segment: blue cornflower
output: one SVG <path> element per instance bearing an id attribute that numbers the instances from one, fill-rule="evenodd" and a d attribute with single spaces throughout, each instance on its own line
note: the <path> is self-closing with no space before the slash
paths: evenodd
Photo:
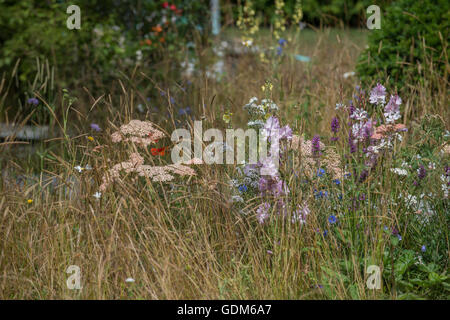
<path id="1" fill-rule="evenodd" d="M 281 46 L 278 46 L 277 49 L 277 55 L 281 55 L 283 51 L 283 50 Z"/>
<path id="2" fill-rule="evenodd" d="M 170 102 L 171 104 L 175 104 L 175 99 L 172 97 L 170 97 Z"/>
<path id="3" fill-rule="evenodd" d="M 421 250 L 423 252 L 427 251 L 426 250 L 426 246 L 424 245 L 422 245 Z"/>
<path id="4" fill-rule="evenodd" d="M 281 38 L 278 40 L 278 44 L 281 46 L 284 46 L 287 42 L 287 40 L 283 38 Z"/>
<path id="5" fill-rule="evenodd" d="M 322 190 L 318 192 L 316 191 L 318 190 L 314 190 L 315 196 L 317 198 L 321 198 L 326 197 L 328 196 L 328 192 L 326 191 L 322 191 Z"/>
<path id="6" fill-rule="evenodd" d="M 325 174 L 325 170 L 321 168 L 319 168 L 317 174 L 317 176 L 321 177 Z"/>
<path id="7" fill-rule="evenodd" d="M 340 185 L 341 183 L 342 182 L 338 179 L 334 179 L 333 181 L 336 185 Z"/>
<path id="8" fill-rule="evenodd" d="M 331 224 L 337 223 L 336 222 L 337 220 L 336 216 L 332 215 L 331 214 L 328 218 L 328 222 Z"/>
<path id="9" fill-rule="evenodd" d="M 326 229 L 323 233 L 324 238 L 326 235 L 327 237 L 328 232 Z"/>
<path id="10" fill-rule="evenodd" d="M 399 233 L 397 236 L 399 241 L 403 240 L 402 239 L 402 237 Z"/>
<path id="11" fill-rule="evenodd" d="M 33 97 L 34 98 L 29 98 L 27 101 L 28 104 L 31 104 L 35 106 L 39 104 L 39 100 L 37 98 Z"/>
<path id="12" fill-rule="evenodd" d="M 248 189 L 246 185 L 244 184 L 243 184 L 238 187 L 240 188 L 238 188 L 241 193 L 243 193 L 247 191 Z"/>
<path id="13" fill-rule="evenodd" d="M 187 115 L 191 113 L 191 110 L 189 106 L 188 107 L 179 109 L 178 112 L 179 115 Z"/>

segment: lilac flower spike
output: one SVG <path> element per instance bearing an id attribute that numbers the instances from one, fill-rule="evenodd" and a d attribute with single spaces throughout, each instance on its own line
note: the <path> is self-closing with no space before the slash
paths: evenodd
<path id="1" fill-rule="evenodd" d="M 356 151 L 356 146 L 354 142 L 354 137 L 353 139 L 352 131 L 349 131 L 349 135 L 348 139 L 350 151 L 350 153 L 355 153 Z"/>
<path id="2" fill-rule="evenodd" d="M 291 140 L 292 138 L 292 129 L 287 125 L 283 127 L 282 127 L 279 132 L 280 136 L 280 139 L 284 139 Z"/>
<path id="3" fill-rule="evenodd" d="M 386 88 L 382 85 L 379 82 L 371 91 L 369 99 L 370 103 L 375 104 L 384 104 L 385 102 L 386 92 Z"/>
<path id="4" fill-rule="evenodd" d="M 402 102 L 401 98 L 397 95 L 392 95 L 387 105 L 385 106 L 384 110 L 384 114 L 387 123 L 392 123 L 401 118 L 400 111 L 400 106 Z"/>
<path id="5" fill-rule="evenodd" d="M 386 105 L 384 110 L 386 113 L 391 112 L 398 112 L 401 104 L 402 104 L 402 99 L 397 95 L 391 95 L 391 97 L 387 105 Z"/>
<path id="6" fill-rule="evenodd" d="M 280 128 L 279 121 L 277 117 L 271 116 L 266 121 L 265 126 L 264 124 L 263 134 L 267 137 L 269 137 L 275 134 L 276 130 L 279 130 Z"/>
<path id="7" fill-rule="evenodd" d="M 279 173 L 278 168 L 275 164 L 273 159 L 268 157 L 265 158 L 261 160 L 261 162 L 262 165 L 260 171 L 262 175 L 264 175 L 269 176 L 273 178 L 277 177 Z"/>
<path id="8" fill-rule="evenodd" d="M 426 170 L 423 165 L 420 165 L 419 169 L 417 170 L 418 172 L 418 178 L 421 180 L 425 178 L 427 174 Z"/>
<path id="9" fill-rule="evenodd" d="M 271 206 L 270 205 L 268 202 L 264 202 L 266 203 L 261 204 L 256 211 L 257 213 L 257 218 L 259 223 L 262 224 L 266 221 L 265 220 L 269 218 L 269 216 L 268 212 Z"/>
<path id="10" fill-rule="evenodd" d="M 315 156 L 319 156 L 321 155 L 320 142 L 320 137 L 319 135 L 315 135 L 312 139 L 312 147 L 311 145 L 312 150 L 312 154 Z"/>
<path id="11" fill-rule="evenodd" d="M 337 133 L 340 127 L 339 121 L 338 118 L 334 117 L 331 122 L 331 131 L 335 134 Z"/>

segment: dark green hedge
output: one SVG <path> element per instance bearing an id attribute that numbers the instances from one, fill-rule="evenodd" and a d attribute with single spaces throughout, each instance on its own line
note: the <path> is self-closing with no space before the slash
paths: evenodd
<path id="1" fill-rule="evenodd" d="M 384 81 L 388 76 L 390 84 L 399 88 L 405 85 L 407 81 L 411 84 L 427 81 L 444 76 L 449 52 L 448 47 L 445 51 L 448 40 L 450 2 L 446 0 L 399 0 L 388 7 L 382 18 L 380 30 L 371 30 L 368 41 L 368 48 L 361 55 L 357 66 L 357 70 L 363 82 Z"/>

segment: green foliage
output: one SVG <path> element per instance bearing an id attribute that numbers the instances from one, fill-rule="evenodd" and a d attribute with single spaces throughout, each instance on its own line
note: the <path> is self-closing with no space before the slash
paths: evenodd
<path id="1" fill-rule="evenodd" d="M 35 79 L 44 73 L 38 67 L 38 63 L 46 63 L 52 75 L 57 93 L 62 88 L 78 87 L 83 86 L 93 89 L 97 88 L 102 84 L 107 84 L 118 75 L 120 71 L 132 70 L 136 64 L 151 68 L 169 55 L 177 58 L 184 53 L 183 47 L 196 36 L 207 33 L 208 7 L 202 6 L 202 1 L 179 0 L 170 2 L 171 6 L 165 5 L 164 1 L 146 1 L 84 0 L 72 1 L 0 0 L 0 58 L 0 71 L 10 74 L 16 64 L 20 60 L 13 85 L 10 89 L 8 104 L 25 105 L 25 100 L 33 96 L 33 92 L 39 91 L 51 105 L 55 96 L 42 92 Z M 66 23 L 70 15 L 66 11 L 71 4 L 79 5 L 81 13 L 81 29 L 68 30 Z M 20 107 L 16 111 L 27 112 Z"/>
<path id="2" fill-rule="evenodd" d="M 368 82 L 376 80 L 384 81 L 385 76 L 388 75 L 390 84 L 400 87 L 405 86 L 407 80 L 411 79 L 413 83 L 427 83 L 437 75 L 444 76 L 449 52 L 445 44 L 448 39 L 450 3 L 445 0 L 426 0 L 422 1 L 406 0 L 399 0 L 388 7 L 381 21 L 381 29 L 371 31 L 368 41 L 368 48 L 360 56 L 357 70 L 363 81 Z"/>
<path id="3" fill-rule="evenodd" d="M 392 2 L 392 0 L 381 0 L 377 1 L 369 0 L 310 0 L 306 1 L 302 1 L 303 15 L 302 20 L 307 23 L 316 24 L 338 25 L 342 22 L 343 24 L 358 27 L 365 27 L 365 22 L 366 8 L 374 3 L 382 7 Z M 254 6 L 257 14 L 262 16 L 264 23 L 271 23 L 275 14 L 275 1 L 271 0 L 253 0 Z M 291 18 L 294 13 L 296 0 L 284 0 L 285 5 L 283 9 L 287 17 Z M 237 3 L 239 1 L 232 1 Z"/>

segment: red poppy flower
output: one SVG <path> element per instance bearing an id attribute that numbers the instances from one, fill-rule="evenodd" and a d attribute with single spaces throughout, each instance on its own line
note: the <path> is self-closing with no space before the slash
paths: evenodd
<path id="1" fill-rule="evenodd" d="M 165 8 L 169 7 L 169 3 L 168 2 L 164 2 L 162 5 L 164 9 Z"/>
<path id="2" fill-rule="evenodd" d="M 151 150 L 151 154 L 154 156 L 161 155 L 159 156 L 164 156 L 166 147 L 161 147 L 163 148 L 152 148 Z"/>
<path id="3" fill-rule="evenodd" d="M 173 3 L 170 7 L 171 10 L 174 11 L 177 9 L 175 5 Z"/>

